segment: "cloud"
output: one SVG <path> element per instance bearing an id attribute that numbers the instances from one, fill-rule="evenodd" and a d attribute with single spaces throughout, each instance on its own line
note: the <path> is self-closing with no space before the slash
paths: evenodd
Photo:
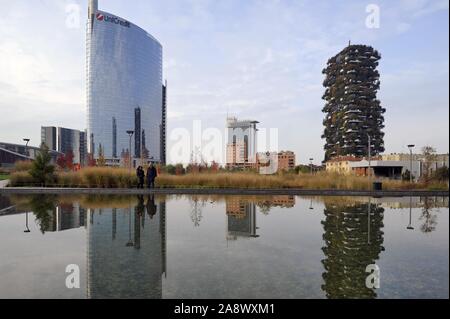
<path id="1" fill-rule="evenodd" d="M 435 37 L 419 38 L 415 41 L 406 42 L 404 35 L 417 35 L 417 23 L 433 20 L 438 30 L 446 21 L 434 21 L 435 14 L 448 9 L 448 2 L 434 0 L 379 1 L 381 9 L 381 28 L 376 30 L 365 28 L 366 3 L 359 1 L 324 1 L 196 0 L 134 1 L 132 5 L 121 0 L 100 1 L 104 9 L 129 19 L 150 32 L 164 45 L 164 77 L 168 79 L 169 130 L 175 127 L 192 128 L 192 119 L 202 119 L 211 127 L 223 128 L 226 113 L 259 120 L 267 127 L 279 127 L 282 148 L 295 150 L 300 156 L 319 158 L 323 157 L 321 134 L 322 128 L 322 71 L 328 59 L 346 46 L 347 42 L 371 44 L 382 50 L 397 42 L 399 47 L 409 48 L 408 58 L 402 58 L 404 52 L 388 52 L 381 62 L 383 104 L 388 107 L 388 138 L 392 146 L 400 145 L 395 136 L 403 135 L 398 114 L 412 106 L 417 117 L 429 107 L 426 99 L 431 99 L 436 114 L 448 108 L 448 89 L 441 73 L 443 60 L 436 57 L 433 64 L 421 65 L 428 58 L 420 54 L 421 49 L 431 43 L 448 41 Z M 0 9 L 4 17 L 0 31 L 0 109 L 9 119 L 9 124 L 0 128 L 2 138 L 21 140 L 16 128 L 26 128 L 26 134 L 33 134 L 35 140 L 39 139 L 39 127 L 42 123 L 74 126 L 81 129 L 85 126 L 85 33 L 82 16 L 80 29 L 68 29 L 65 25 L 66 18 L 65 5 L 73 2 L 82 5 L 81 15 L 86 13 L 85 1 L 67 1 L 53 0 L 31 1 L 22 0 L 10 1 L 0 0 Z M 410 60 L 412 64 L 399 68 L 399 61 Z M 30 16 L 39 16 L 39 24 Z M 437 118 L 438 123 L 445 124 L 444 120 Z"/>

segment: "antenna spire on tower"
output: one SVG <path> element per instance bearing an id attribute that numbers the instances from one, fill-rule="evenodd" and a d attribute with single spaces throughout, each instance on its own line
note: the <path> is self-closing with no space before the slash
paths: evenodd
<path id="1" fill-rule="evenodd" d="M 98 0 L 89 0 L 89 8 L 88 13 L 89 11 L 89 16 L 93 15 L 97 10 L 98 12 Z"/>

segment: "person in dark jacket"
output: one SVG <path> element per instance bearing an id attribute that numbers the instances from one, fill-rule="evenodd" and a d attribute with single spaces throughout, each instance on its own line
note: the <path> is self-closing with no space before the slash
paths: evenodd
<path id="1" fill-rule="evenodd" d="M 147 184 L 148 188 L 154 188 L 155 186 L 155 180 L 157 177 L 157 171 L 153 164 L 151 163 L 147 171 Z"/>
<path id="2" fill-rule="evenodd" d="M 144 168 L 143 170 L 142 166 L 139 166 L 136 171 L 137 176 L 138 180 L 138 188 L 144 188 L 144 183 L 145 175 Z"/>

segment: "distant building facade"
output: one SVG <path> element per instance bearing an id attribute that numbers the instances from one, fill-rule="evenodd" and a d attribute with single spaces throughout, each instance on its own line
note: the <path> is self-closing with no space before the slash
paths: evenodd
<path id="1" fill-rule="evenodd" d="M 380 53 L 371 47 L 364 45 L 350 45 L 329 60 L 326 67 L 323 71 L 326 77 L 324 82 L 325 92 L 323 97 L 325 104 L 323 111 L 325 115 L 324 122 L 324 133 L 322 137 L 325 141 L 325 162 L 336 156 L 354 155 L 360 158 L 368 155 L 369 135 L 371 142 L 371 155 L 377 155 L 384 152 L 384 114 L 386 110 L 382 107 L 377 95 L 380 85 L 380 75 L 378 69 L 379 61 L 381 57 Z"/>
<path id="2" fill-rule="evenodd" d="M 159 41 L 150 34 L 138 26 L 120 17 L 98 9 L 98 0 L 90 0 L 87 28 L 87 133 L 89 153 L 97 160 L 101 154 L 105 158 L 107 165 L 115 165 L 120 163 L 122 157 L 128 154 L 137 159 L 147 156 L 151 162 L 165 162 L 165 145 L 161 145 L 165 140 L 166 120 L 165 116 L 167 107 L 165 89 L 162 79 L 163 48 Z M 128 130 L 133 130 L 134 134 L 131 145 L 127 134 Z"/>
<path id="3" fill-rule="evenodd" d="M 326 162 L 326 171 L 329 172 L 343 174 L 351 174 L 359 176 L 369 176 L 369 175 L 394 179 L 400 179 L 406 171 L 411 171 L 413 176 L 417 179 L 421 177 L 425 174 L 427 169 L 429 174 L 433 174 L 437 169 L 444 167 L 449 167 L 449 154 L 439 154 L 434 156 L 432 160 L 428 161 L 424 155 L 418 154 L 390 154 L 386 154 L 371 158 L 370 163 L 368 158 L 361 158 L 350 156 L 342 156 L 333 158 Z"/>
<path id="4" fill-rule="evenodd" d="M 55 152 L 58 148 L 57 139 L 57 128 L 55 127 L 43 127 L 45 126 L 41 127 L 41 143 L 45 143 L 45 144 L 50 150 L 54 150 Z"/>
<path id="5" fill-rule="evenodd" d="M 34 160 L 39 153 L 41 148 L 36 147 L 17 144 L 0 142 L 0 167 L 5 168 L 12 168 L 17 161 Z M 56 163 L 57 158 L 63 153 L 61 153 L 50 149 L 50 154 L 52 158 L 52 163 Z"/>
<path id="6" fill-rule="evenodd" d="M 294 152 L 290 151 L 282 151 L 280 152 L 261 152 L 257 153 L 257 158 L 255 168 L 262 172 L 262 168 L 267 168 L 268 174 L 272 174 L 283 171 L 290 171 L 295 169 L 296 165 L 296 156 Z"/>
<path id="7" fill-rule="evenodd" d="M 82 166 L 86 165 L 87 159 L 87 139 L 86 132 L 67 128 L 57 127 L 46 127 L 42 126 L 41 129 L 41 143 L 45 143 L 50 150 L 54 150 L 66 155 L 70 152 L 72 152 L 74 156 L 74 164 L 79 164 Z"/>
<path id="8" fill-rule="evenodd" d="M 361 161 L 361 158 L 360 158 L 353 156 L 340 156 L 338 157 L 333 158 L 326 162 L 325 167 L 326 165 L 326 171 L 330 173 L 348 174 L 352 174 L 352 169 L 349 163 Z"/>
<path id="9" fill-rule="evenodd" d="M 296 156 L 294 152 L 290 151 L 283 151 L 278 153 L 278 170 L 281 171 L 287 171 L 294 170 L 296 165 Z"/>
<path id="10" fill-rule="evenodd" d="M 258 121 L 250 120 L 239 120 L 235 117 L 229 117 L 227 120 L 227 136 L 228 138 L 226 154 L 226 160 L 227 168 L 252 168 L 256 166 L 257 142 L 257 127 Z"/>
<path id="11" fill-rule="evenodd" d="M 161 156 L 161 157 L 160 161 L 162 165 L 166 165 L 167 163 L 167 109 L 167 81 L 166 81 L 164 86 L 163 87 L 163 94 L 162 115 L 162 122 L 160 128 L 161 133 L 160 134 L 161 141 L 160 142 L 161 152 L 160 150 Z M 144 134 L 143 139 L 144 142 L 145 140 L 145 136 Z"/>

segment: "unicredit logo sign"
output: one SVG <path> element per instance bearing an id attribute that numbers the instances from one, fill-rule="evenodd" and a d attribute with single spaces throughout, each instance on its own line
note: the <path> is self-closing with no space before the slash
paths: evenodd
<path id="1" fill-rule="evenodd" d="M 124 27 L 130 27 L 130 23 L 127 21 L 119 19 L 119 18 L 106 15 L 105 15 L 101 13 L 97 13 L 96 15 L 96 19 L 99 21 L 103 21 L 112 23 L 120 25 Z"/>

